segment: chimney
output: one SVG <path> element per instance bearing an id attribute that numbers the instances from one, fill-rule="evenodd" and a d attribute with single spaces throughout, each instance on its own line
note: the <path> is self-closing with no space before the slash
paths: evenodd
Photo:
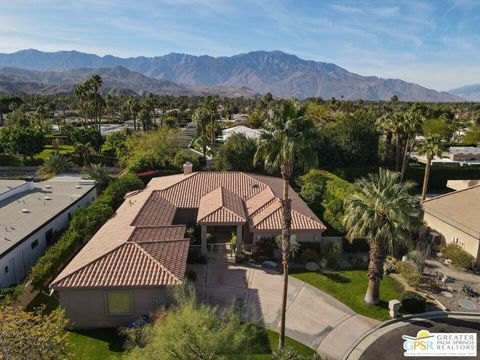
<path id="1" fill-rule="evenodd" d="M 183 171 L 185 176 L 186 175 L 191 174 L 193 171 L 193 165 L 192 163 L 187 161 L 183 166 Z"/>

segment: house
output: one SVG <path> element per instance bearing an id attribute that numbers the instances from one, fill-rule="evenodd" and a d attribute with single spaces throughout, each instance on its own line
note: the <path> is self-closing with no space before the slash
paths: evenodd
<path id="1" fill-rule="evenodd" d="M 88 206 L 96 196 L 96 186 L 94 181 L 83 180 L 78 176 L 58 176 L 49 180 L 35 183 L 30 178 L 26 181 L 14 180 L 0 180 L 0 288 L 12 286 L 22 281 L 27 275 L 39 257 L 43 255 L 47 247 L 55 241 L 58 233 L 67 227 L 71 215 L 76 208 Z"/>
<path id="2" fill-rule="evenodd" d="M 480 165 L 480 148 L 474 147 L 449 147 L 447 152 L 443 152 L 441 156 L 435 156 L 432 160 L 431 164 L 434 166 L 441 165 L 466 166 L 475 165 Z M 420 163 L 426 164 L 427 160 L 426 155 L 420 155 L 413 152 L 409 155 L 412 159 Z"/>
<path id="3" fill-rule="evenodd" d="M 439 196 L 433 198 L 422 202 L 424 210 L 424 220 L 427 225 L 442 235 L 443 240 L 448 244 L 455 243 L 459 245 L 476 259 L 476 263 L 480 265 L 480 184 Z"/>
<path id="4" fill-rule="evenodd" d="M 197 224 L 201 227 L 201 240 L 198 246 L 204 253 L 225 247 L 230 241 L 233 232 L 237 234 L 236 251 L 241 252 L 246 250 L 254 252 L 258 241 L 264 239 L 274 240 L 282 231 L 282 212 L 280 199 L 283 188 L 283 179 L 266 176 L 236 172 L 193 172 L 191 164 L 186 163 L 182 174 L 153 178 L 144 190 L 129 194 L 114 216 L 103 226 L 51 284 L 51 288 L 58 292 L 61 304 L 74 327 L 113 327 L 123 325 L 153 311 L 161 305 L 168 304 L 168 287 L 182 283 L 185 278 L 186 260 L 191 245 L 185 234 L 187 227 Z M 302 242 L 320 242 L 325 226 L 291 188 L 290 190 L 292 205 L 292 238 Z M 207 243 L 208 233 L 215 235 L 213 242 Z"/>
<path id="5" fill-rule="evenodd" d="M 237 114 L 233 114 L 230 119 L 226 118 L 222 118 L 221 121 L 224 122 L 238 123 L 243 122 L 248 120 L 249 116 L 248 114 L 239 113 Z"/>
<path id="6" fill-rule="evenodd" d="M 240 125 L 230 128 L 229 128 L 222 130 L 222 136 L 217 140 L 223 141 L 223 142 L 227 141 L 229 137 L 235 134 L 242 134 L 246 137 L 250 139 L 256 140 L 260 137 L 261 131 L 256 129 L 252 129 L 246 126 Z"/>

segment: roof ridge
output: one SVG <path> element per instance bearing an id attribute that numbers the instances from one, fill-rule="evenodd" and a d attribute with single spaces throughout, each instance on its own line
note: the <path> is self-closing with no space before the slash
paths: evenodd
<path id="1" fill-rule="evenodd" d="M 464 188 L 466 189 L 457 190 L 444 194 L 433 197 L 432 198 L 421 201 L 421 203 L 424 203 L 441 198 L 451 195 L 458 194 L 458 193 L 473 189 L 479 187 L 480 187 L 480 184 L 478 184 L 470 187 Z"/>
<path id="2" fill-rule="evenodd" d="M 152 243 L 164 243 L 173 242 L 186 241 L 190 241 L 190 238 L 173 238 L 171 239 L 155 241 L 149 240 L 130 242 L 133 243 L 139 244 Z"/>
<path id="3" fill-rule="evenodd" d="M 179 282 L 181 282 L 181 280 L 175 275 L 171 272 L 171 270 L 166 267 L 153 257 L 149 252 L 144 249 L 139 245 L 136 243 L 132 242 L 132 244 L 134 244 L 148 257 L 153 261 L 161 268 L 174 278 Z"/>
<path id="4" fill-rule="evenodd" d="M 134 231 L 137 229 L 156 228 L 160 228 L 175 227 L 186 227 L 186 225 L 184 224 L 170 224 L 168 225 L 147 225 L 139 226 L 135 225 L 134 227 Z"/>
<path id="5" fill-rule="evenodd" d="M 275 213 L 282 208 L 281 207 L 281 206 L 271 212 L 262 219 L 256 224 L 255 223 L 254 227 L 259 227 L 257 226 L 263 223 L 263 222 L 269 218 Z M 264 209 L 264 211 L 268 209 L 270 207 L 268 207 Z M 271 207 L 273 205 L 272 203 Z"/>
<path id="6" fill-rule="evenodd" d="M 61 274 L 61 272 L 57 278 L 48 286 L 53 286 L 57 283 L 75 274 L 81 270 L 94 263 L 105 257 L 118 249 L 126 244 L 134 244 L 134 242 L 129 242 L 128 240 L 125 242 L 120 244 L 116 247 L 96 258 L 87 263 L 79 268 L 72 272 L 59 278 Z"/>

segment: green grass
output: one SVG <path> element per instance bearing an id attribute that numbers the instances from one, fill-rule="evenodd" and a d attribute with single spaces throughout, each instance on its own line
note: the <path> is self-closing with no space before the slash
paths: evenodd
<path id="1" fill-rule="evenodd" d="M 271 353 L 277 349 L 278 345 L 278 339 L 279 335 L 277 332 L 264 328 L 261 332 L 259 338 L 258 336 L 259 345 L 261 349 L 258 354 L 251 356 L 252 359 L 271 359 Z M 296 351 L 301 355 L 306 357 L 314 355 L 316 351 L 303 344 L 299 342 L 288 337 L 285 337 L 285 344 L 287 348 L 292 348 Z"/>
<path id="2" fill-rule="evenodd" d="M 394 299 L 399 299 L 403 289 L 392 277 L 385 276 L 380 285 L 380 303 L 377 305 L 368 305 L 364 303 L 364 298 L 368 284 L 367 269 L 351 269 L 342 270 L 329 273 L 324 273 L 301 271 L 292 271 L 291 276 L 295 277 L 331 295 L 346 305 L 359 314 L 379 320 L 385 320 L 389 319 L 388 301 Z"/>
<path id="3" fill-rule="evenodd" d="M 68 337 L 74 353 L 72 359 L 77 360 L 87 360 L 94 359 L 99 360 L 120 358 L 123 353 L 123 342 L 116 329 L 93 329 L 89 330 L 82 330 L 70 331 Z"/>
<path id="4" fill-rule="evenodd" d="M 44 150 L 40 153 L 36 155 L 36 158 L 40 158 L 44 160 L 47 160 L 50 154 L 56 152 L 52 145 L 44 145 Z M 66 154 L 73 153 L 75 148 L 71 145 L 61 145 L 59 149 L 59 153 L 62 154 Z"/>

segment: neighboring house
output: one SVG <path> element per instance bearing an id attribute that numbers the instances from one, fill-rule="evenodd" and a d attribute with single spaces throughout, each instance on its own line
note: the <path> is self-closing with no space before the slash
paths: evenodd
<path id="1" fill-rule="evenodd" d="M 201 228 L 201 245 L 197 245 L 204 253 L 227 247 L 234 231 L 237 235 L 236 251 L 255 251 L 256 242 L 264 238 L 271 241 L 282 232 L 282 212 L 280 199 L 283 187 L 282 179 L 260 175 L 237 172 L 192 172 L 192 165 L 187 163 L 184 167 L 184 174 L 153 178 L 144 190 L 129 194 L 114 216 L 103 226 L 53 282 L 51 288 L 58 291 L 61 305 L 65 308 L 67 316 L 75 327 L 113 327 L 123 325 L 144 315 L 169 302 L 167 288 L 184 282 L 187 257 L 191 240 L 184 238 L 187 226 L 199 224 Z M 291 188 L 292 206 L 292 237 L 299 241 L 320 242 L 325 226 Z M 215 235 L 215 241 L 207 244 L 207 233 Z"/>
<path id="2" fill-rule="evenodd" d="M 230 128 L 228 128 L 224 130 L 222 130 L 222 136 L 217 140 L 223 141 L 223 142 L 227 141 L 229 137 L 235 134 L 242 134 L 246 136 L 247 138 L 256 140 L 260 137 L 261 131 L 256 129 L 252 129 L 248 127 L 241 125 Z"/>
<path id="3" fill-rule="evenodd" d="M 449 147 L 448 152 L 443 152 L 441 156 L 435 156 L 432 161 L 432 166 L 439 165 L 455 165 L 459 166 L 468 165 L 480 165 L 480 148 L 474 147 Z M 426 164 L 427 160 L 426 156 L 417 154 L 413 152 L 409 155 L 412 159 L 420 163 Z"/>
<path id="4" fill-rule="evenodd" d="M 247 114 L 237 113 L 239 114 L 233 114 L 230 119 L 226 118 L 221 119 L 222 122 L 226 122 L 239 123 L 245 121 L 247 121 L 249 117 L 249 115 Z"/>
<path id="5" fill-rule="evenodd" d="M 427 200 L 422 202 L 424 210 L 424 220 L 427 225 L 442 235 L 443 239 L 447 244 L 452 243 L 458 244 L 466 251 L 475 257 L 477 264 L 480 264 L 480 185 L 476 185 L 462 190 L 456 191 Z"/>
<path id="6" fill-rule="evenodd" d="M 88 206 L 96 196 L 96 187 L 94 181 L 84 181 L 79 177 L 71 176 L 55 177 L 49 180 L 36 183 L 32 181 L 0 180 L 0 288 L 12 286 L 22 281 L 27 275 L 39 257 L 43 255 L 47 247 L 55 241 L 58 232 L 68 227 L 68 223 L 71 215 L 76 208 Z"/>

